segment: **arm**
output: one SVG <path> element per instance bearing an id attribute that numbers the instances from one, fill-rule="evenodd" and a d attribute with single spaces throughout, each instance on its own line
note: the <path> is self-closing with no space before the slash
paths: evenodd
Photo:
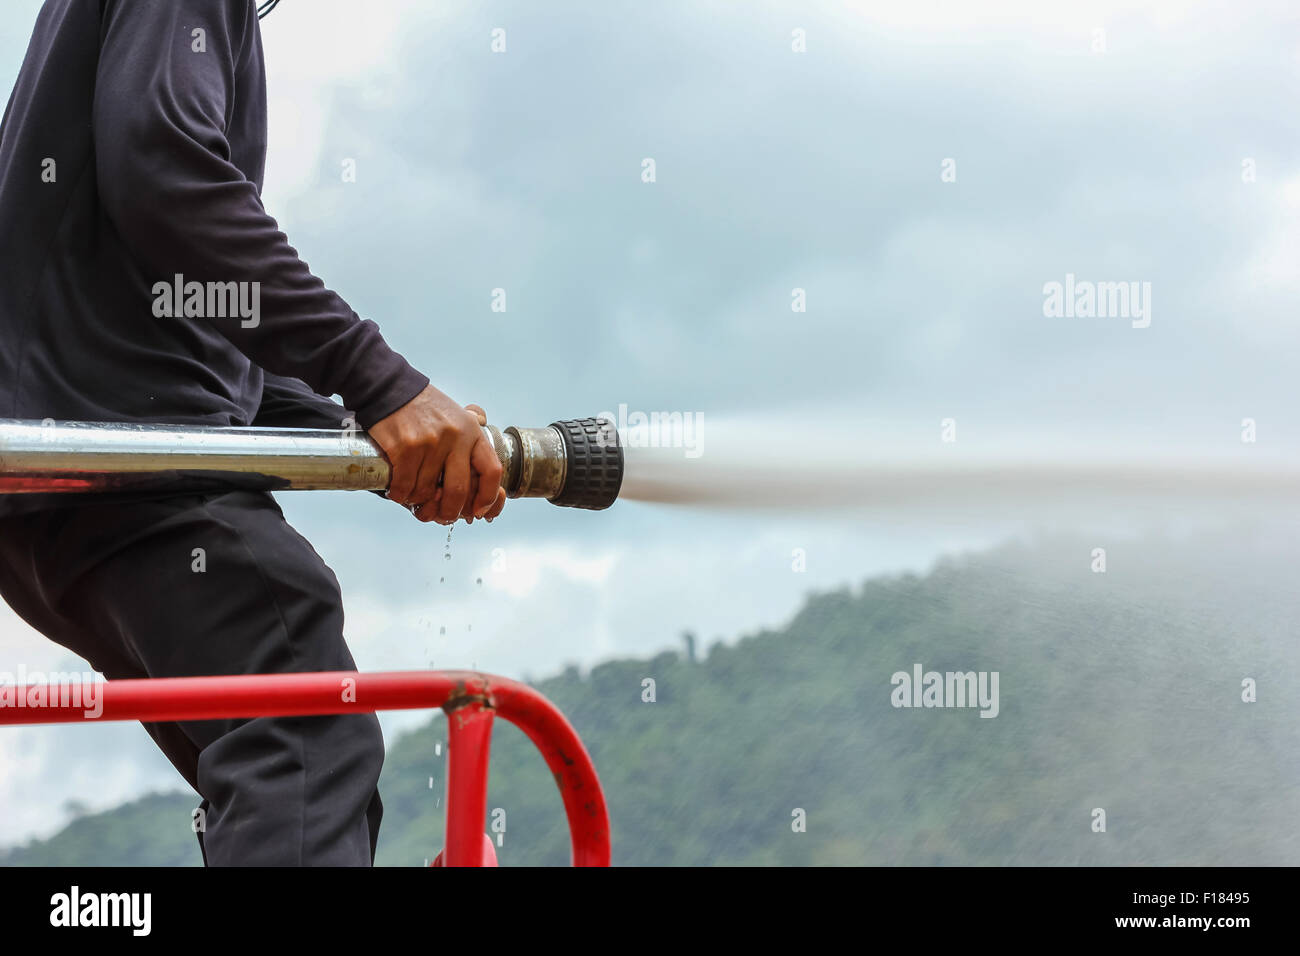
<path id="1" fill-rule="evenodd" d="M 363 320 L 309 271 L 263 206 L 257 188 L 231 161 L 226 128 L 240 71 L 259 48 L 253 0 L 106 0 L 93 115 L 97 180 L 102 204 L 113 224 L 151 281 L 168 281 L 179 272 L 188 281 L 259 281 L 261 321 L 250 329 L 237 320 L 210 320 L 245 355 L 272 374 L 303 380 L 316 394 L 340 394 L 364 428 L 374 424 L 419 395 L 429 381 L 385 343 L 376 324 Z M 203 52 L 192 49 L 195 28 L 205 31 Z"/>
<path id="2" fill-rule="evenodd" d="M 354 413 L 326 397 L 316 394 L 301 380 L 265 373 L 262 402 L 252 423 L 253 427 L 275 427 L 343 430 L 347 419 L 355 419 Z"/>
<path id="3" fill-rule="evenodd" d="M 98 188 L 104 210 L 148 278 L 164 282 L 181 273 L 186 281 L 259 282 L 261 317 L 256 325 L 215 318 L 214 325 L 232 344 L 279 381 L 299 380 L 316 396 L 339 394 L 387 455 L 393 472 L 388 497 L 411 507 L 421 520 L 450 523 L 460 516 L 494 516 L 504 504 L 500 464 L 480 428 L 481 410 L 463 408 L 441 393 L 385 343 L 375 323 L 362 320 L 308 269 L 263 207 L 257 187 L 232 163 L 227 131 L 242 73 L 261 51 L 253 0 L 103 0 L 102 36 L 92 119 Z M 203 30 L 203 50 L 195 49 L 194 30 Z"/>

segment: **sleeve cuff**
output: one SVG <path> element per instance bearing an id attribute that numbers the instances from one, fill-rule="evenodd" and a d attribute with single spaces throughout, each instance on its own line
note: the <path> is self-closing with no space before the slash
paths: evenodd
<path id="1" fill-rule="evenodd" d="M 367 429 L 407 404 L 424 390 L 430 383 L 429 378 L 411 366 L 401 356 L 394 352 L 395 367 L 384 371 L 381 375 L 383 380 L 375 383 L 367 390 L 366 401 L 353 404 L 346 394 L 342 396 L 356 412 L 358 424 Z"/>

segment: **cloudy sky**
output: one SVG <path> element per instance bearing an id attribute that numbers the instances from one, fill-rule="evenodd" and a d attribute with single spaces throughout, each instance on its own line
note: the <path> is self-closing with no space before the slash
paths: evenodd
<path id="1" fill-rule="evenodd" d="M 618 408 L 703 414 L 705 443 L 751 434 L 769 459 L 798 466 L 812 448 L 889 434 L 900 449 L 938 443 L 942 419 L 955 418 L 966 446 L 1185 445 L 1237 454 L 1243 417 L 1256 420 L 1261 452 L 1300 447 L 1295 398 L 1300 188 L 1295 102 L 1300 91 L 1300 9 L 1290 2 L 765 2 L 682 0 L 635 3 L 286 0 L 264 24 L 271 122 L 265 202 L 313 269 L 451 396 L 482 404 L 496 423 L 531 425 Z M 349 639 L 362 669 L 474 666 L 507 675 L 541 677 L 564 666 L 676 647 L 685 628 L 710 643 L 783 622 L 804 594 L 986 545 L 1026 527 L 1014 514 L 944 521 L 930 515 L 804 509 L 805 492 L 793 487 L 788 508 L 719 511 L 621 502 L 607 514 L 569 513 L 538 502 L 516 502 L 495 522 L 447 533 L 367 494 L 282 495 L 286 512 L 337 572 L 345 590 Z M 58 827 L 69 799 L 100 807 L 180 781 L 137 725 L 0 731 L 0 846 Z M 1122 317 L 1045 317 L 1044 284 L 1076 280 L 1151 283 L 1149 327 Z M 79 666 L 0 607 L 0 668 Z M 13 0 L 0 27 L 0 78 L 16 75 L 39 0 Z M 424 715 L 387 718 L 390 735 Z M 506 312 L 492 311 L 493 289 L 506 290 Z M 793 549 L 807 553 L 806 571 L 792 571 Z M 803 289 L 807 311 L 792 311 L 793 289 Z"/>

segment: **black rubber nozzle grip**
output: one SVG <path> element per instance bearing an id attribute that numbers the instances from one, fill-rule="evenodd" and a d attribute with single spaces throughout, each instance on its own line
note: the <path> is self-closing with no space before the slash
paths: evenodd
<path id="1" fill-rule="evenodd" d="M 558 431 L 563 439 L 567 455 L 565 481 L 561 493 L 550 500 L 556 505 L 591 510 L 608 509 L 618 497 L 624 473 L 624 453 L 615 424 L 607 419 L 584 418 L 551 423 L 550 427 Z"/>

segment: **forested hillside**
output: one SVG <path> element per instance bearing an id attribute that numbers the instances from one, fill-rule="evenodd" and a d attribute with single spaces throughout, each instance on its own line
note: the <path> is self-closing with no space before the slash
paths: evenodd
<path id="1" fill-rule="evenodd" d="M 1066 544 L 1011 548 L 943 563 L 929 575 L 874 580 L 855 590 L 814 595 L 787 626 L 691 653 L 694 642 L 648 660 L 615 660 L 582 675 L 572 669 L 536 685 L 568 715 L 592 752 L 611 806 L 616 863 L 628 865 L 783 864 L 1300 864 L 1293 823 L 1300 811 L 1300 739 L 1292 600 L 1254 572 L 1234 574 L 1221 553 L 1197 566 L 1194 548 L 1161 565 L 1148 548 L 1141 563 L 1093 575 L 1085 551 Z M 187 821 L 196 797 L 177 794 L 155 796 L 77 820 L 56 836 L 0 855 L 3 864 L 193 864 L 200 860 L 190 832 L 170 821 Z M 568 850 L 560 798 L 543 762 L 520 732 L 500 722 L 494 740 L 489 808 L 506 811 L 502 864 L 565 864 Z M 440 846 L 444 724 L 440 716 L 391 745 L 382 786 L 387 811 L 378 862 L 421 866 Z M 975 709 L 895 708 L 890 676 L 918 663 L 926 670 L 999 672 L 999 714 L 987 720 Z M 1257 681 L 1258 702 L 1242 702 L 1244 678 Z M 1106 832 L 1093 832 L 1094 808 L 1105 809 Z M 642 700 L 646 678 L 654 681 L 655 701 Z M 806 832 L 792 826 L 797 809 L 806 814 Z"/>

